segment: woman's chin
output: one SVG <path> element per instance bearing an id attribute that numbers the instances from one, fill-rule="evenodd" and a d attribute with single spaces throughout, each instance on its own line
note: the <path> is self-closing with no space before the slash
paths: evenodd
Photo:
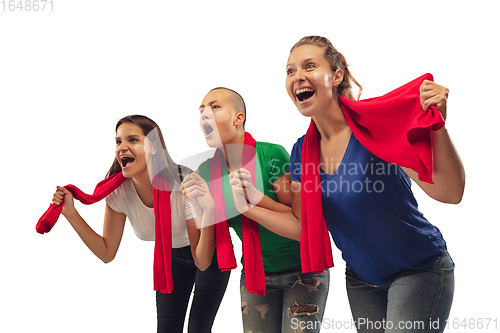
<path id="1" fill-rule="evenodd" d="M 123 170 L 122 168 L 122 173 L 125 178 L 132 178 L 132 176 L 130 172 L 128 171 L 130 170 Z"/>
<path id="2" fill-rule="evenodd" d="M 223 146 L 221 141 L 220 138 L 210 138 L 206 140 L 207 144 L 210 148 L 221 148 Z"/>
<path id="3" fill-rule="evenodd" d="M 298 107 L 298 109 L 301 114 L 302 115 L 306 117 L 313 117 L 316 113 L 314 109 L 310 108 L 302 108 Z"/>
<path id="4" fill-rule="evenodd" d="M 127 168 L 122 168 L 122 173 L 125 178 L 134 178 L 135 175 L 136 177 L 136 173 L 137 173 L 134 167 L 131 167 Z"/>

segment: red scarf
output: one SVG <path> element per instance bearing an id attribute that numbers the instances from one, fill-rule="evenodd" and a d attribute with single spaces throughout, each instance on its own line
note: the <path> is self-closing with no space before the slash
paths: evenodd
<path id="1" fill-rule="evenodd" d="M 420 102 L 420 86 L 424 80 L 434 80 L 431 74 L 424 75 L 380 97 L 373 98 L 360 101 L 354 101 L 341 96 L 340 105 L 346 120 L 355 137 L 365 148 L 378 157 L 390 163 L 409 168 L 417 172 L 420 180 L 425 181 L 432 184 L 432 151 L 430 131 L 436 131 L 444 126 L 444 121 L 439 111 L 435 106 L 431 106 L 427 111 L 423 111 Z M 301 191 L 301 258 L 303 272 L 319 272 L 333 265 L 332 252 L 326 225 L 323 215 L 321 191 L 312 191 Z M 316 124 L 312 121 L 304 139 L 301 158 L 302 166 L 301 184 L 309 184 L 308 188 L 316 189 L 321 181 L 319 171 L 319 144 Z M 305 174 L 304 170 L 309 170 L 312 162 L 315 172 Z"/>
<path id="2" fill-rule="evenodd" d="M 331 246 L 327 227 L 323 216 L 322 199 L 321 191 L 316 191 L 317 185 L 321 183 L 319 171 L 319 144 L 316 126 L 311 119 L 311 124 L 305 136 L 303 143 L 301 159 L 302 166 L 301 177 L 301 182 L 304 188 L 301 192 L 301 241 L 300 245 L 301 249 L 301 264 L 303 272 L 315 272 L 319 273 L 330 267 L 334 267 Z M 312 162 L 314 166 L 314 172 L 303 172 L 309 168 Z M 307 190 L 308 187 L 313 190 Z M 311 186 L 306 184 L 312 184 Z"/>
<path id="3" fill-rule="evenodd" d="M 219 266 L 222 271 L 226 270 L 236 268 L 236 260 L 234 254 L 230 237 L 226 214 L 221 175 L 222 169 L 226 165 L 222 165 L 223 157 L 221 150 L 218 148 L 210 166 L 210 190 L 215 202 L 216 208 L 215 217 L 217 221 L 221 221 L 216 224 L 216 242 Z M 260 238 L 258 230 L 258 223 L 240 214 L 242 227 L 243 263 L 245 271 L 245 275 L 247 291 L 256 294 L 266 295 L 265 276 L 262 258 Z M 245 133 L 242 163 L 243 167 L 251 173 L 252 177 L 251 181 L 255 185 L 255 152 L 256 142 L 249 133 Z"/>
<path id="4" fill-rule="evenodd" d="M 172 245 L 171 224 L 170 187 L 168 182 L 158 176 L 153 179 L 153 191 L 155 222 L 155 244 L 154 267 L 154 289 L 164 293 L 172 293 L 173 285 L 171 270 L 171 249 Z M 73 195 L 78 200 L 85 204 L 92 204 L 101 200 L 110 194 L 123 183 L 126 179 L 121 172 L 119 172 L 98 183 L 92 195 L 88 195 L 72 184 L 65 186 Z M 36 226 L 37 232 L 42 234 L 50 231 L 56 222 L 62 210 L 63 203 L 59 206 L 51 204 L 47 210 L 39 220 Z"/>
<path id="5" fill-rule="evenodd" d="M 76 200 L 77 199 L 83 203 L 88 205 L 99 201 L 106 197 L 122 184 L 127 179 L 119 172 L 105 179 L 97 184 L 92 195 L 89 195 L 83 192 L 77 187 L 73 185 L 66 185 L 65 188 L 71 192 Z M 36 231 L 41 234 L 49 232 L 57 221 L 62 210 L 63 204 L 57 206 L 52 203 L 39 220 L 36 226 Z"/>
<path id="6" fill-rule="evenodd" d="M 378 157 L 390 163 L 409 168 L 417 172 L 420 180 L 433 184 L 432 177 L 433 164 L 430 131 L 436 131 L 444 127 L 444 121 L 440 112 L 435 106 L 431 106 L 427 111 L 423 111 L 420 101 L 420 86 L 424 80 L 433 80 L 433 75 L 428 73 L 382 96 L 359 101 L 354 101 L 341 96 L 340 102 L 346 121 L 357 139 L 365 148 Z"/>

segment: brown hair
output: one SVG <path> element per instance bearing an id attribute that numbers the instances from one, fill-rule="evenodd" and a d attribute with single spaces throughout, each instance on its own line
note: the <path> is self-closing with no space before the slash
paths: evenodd
<path id="1" fill-rule="evenodd" d="M 337 88 L 337 92 L 338 96 L 343 96 L 354 100 L 351 90 L 351 81 L 355 83 L 359 88 L 358 100 L 362 91 L 361 85 L 356 81 L 350 72 L 345 58 L 331 43 L 327 38 L 319 36 L 307 36 L 302 38 L 294 45 L 290 51 L 290 53 L 298 47 L 304 45 L 312 45 L 320 47 L 325 51 L 325 57 L 328 61 L 333 72 L 340 68 L 344 72 L 343 80 Z"/>
<path id="2" fill-rule="evenodd" d="M 157 137 L 159 138 L 160 144 L 157 143 L 158 148 L 160 145 L 162 149 L 158 149 L 159 153 L 153 157 L 153 165 L 155 165 L 155 160 L 161 157 L 162 153 L 167 166 L 161 172 L 163 177 L 170 182 L 182 181 L 183 177 L 192 171 L 188 168 L 177 164 L 173 161 L 166 148 L 163 136 L 159 127 L 154 121 L 147 117 L 142 115 L 130 115 L 125 117 L 124 117 L 117 122 L 115 129 L 115 133 L 123 123 L 131 123 L 136 125 L 142 129 L 144 135 L 146 136 L 155 129 L 157 130 Z M 122 171 L 121 165 L 115 156 L 115 158 L 108 172 L 106 178 L 118 172 Z"/>

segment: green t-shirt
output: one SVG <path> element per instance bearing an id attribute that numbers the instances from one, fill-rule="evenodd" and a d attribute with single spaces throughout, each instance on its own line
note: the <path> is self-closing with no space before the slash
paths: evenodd
<path id="1" fill-rule="evenodd" d="M 258 224 L 264 268 L 265 272 L 270 273 L 274 273 L 301 270 L 300 257 L 300 243 L 294 240 L 283 237 L 276 234 Z M 273 188 L 273 183 L 281 177 L 284 173 L 288 172 L 289 164 L 289 154 L 282 146 L 275 144 L 263 142 L 256 142 L 256 162 L 255 169 L 256 185 L 259 190 L 275 201 L 278 201 Z M 241 240 L 242 234 L 241 221 L 239 213 L 234 206 L 231 187 L 229 183 L 229 172 L 226 167 L 222 167 L 222 181 L 227 217 L 234 216 L 228 219 L 228 225 L 234 229 Z M 212 161 L 212 157 L 200 165 L 199 170 L 200 175 L 209 185 L 210 166 Z M 263 188 L 259 188 L 258 184 L 262 184 Z"/>

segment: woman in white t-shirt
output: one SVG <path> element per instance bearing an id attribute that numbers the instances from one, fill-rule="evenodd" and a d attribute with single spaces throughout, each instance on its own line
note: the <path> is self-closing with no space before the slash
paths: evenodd
<path id="1" fill-rule="evenodd" d="M 214 253 L 214 233 L 213 214 L 204 214 L 203 219 L 197 223 L 203 227 L 198 229 L 195 224 L 192 206 L 179 189 L 179 185 L 184 174 L 188 174 L 190 170 L 174 163 L 167 151 L 160 129 L 152 119 L 139 115 L 132 115 L 120 119 L 116 126 L 116 140 L 115 159 L 107 176 L 120 172 L 128 179 L 106 198 L 106 203 L 103 232 L 102 236 L 96 233 L 83 219 L 74 207 L 72 193 L 63 187 L 58 187 L 53 197 L 53 204 L 59 205 L 64 201 L 62 213 L 92 252 L 106 264 L 115 258 L 122 236 L 127 216 L 138 238 L 152 242 L 155 238 L 155 217 L 154 219 L 152 177 L 160 171 L 172 179 L 173 187 L 171 191 L 172 259 L 173 293 L 166 294 L 156 291 L 158 326 L 158 332 L 182 332 L 188 304 L 193 285 L 195 289 L 188 322 L 188 332 L 211 332 L 211 328 L 229 279 L 230 272 L 220 272 Z M 202 208 L 213 212 L 213 201 L 200 196 L 197 200 Z"/>

